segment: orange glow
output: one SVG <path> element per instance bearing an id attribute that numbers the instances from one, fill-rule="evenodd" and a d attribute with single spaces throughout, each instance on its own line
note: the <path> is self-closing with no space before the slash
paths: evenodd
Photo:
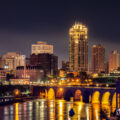
<path id="1" fill-rule="evenodd" d="M 77 79 L 76 82 L 79 82 L 79 79 Z"/>
<path id="2" fill-rule="evenodd" d="M 54 100 L 55 98 L 55 93 L 53 89 L 51 87 L 48 92 L 48 100 Z"/>
<path id="3" fill-rule="evenodd" d="M 100 120 L 100 113 L 99 115 L 100 111 L 100 104 L 93 104 L 93 120 Z"/>
<path id="4" fill-rule="evenodd" d="M 45 98 L 47 98 L 48 94 L 47 95 L 47 90 L 45 90 Z"/>
<path id="5" fill-rule="evenodd" d="M 111 104 L 109 102 L 110 92 L 105 92 L 102 98 L 102 104 Z"/>
<path id="6" fill-rule="evenodd" d="M 16 103 L 15 106 L 15 120 L 19 120 L 19 103 Z"/>
<path id="7" fill-rule="evenodd" d="M 14 92 L 15 96 L 18 96 L 20 93 L 21 92 L 17 89 L 15 89 Z"/>
<path id="8" fill-rule="evenodd" d="M 89 81 L 87 80 L 86 78 L 85 82 Z"/>
<path id="9" fill-rule="evenodd" d="M 55 82 L 53 78 L 51 81 L 52 83 Z"/>
<path id="10" fill-rule="evenodd" d="M 89 79 L 89 82 L 92 82 L 92 79 Z"/>
<path id="11" fill-rule="evenodd" d="M 64 93 L 63 95 L 64 89 L 63 88 L 59 88 L 57 89 L 56 98 L 57 98 L 61 99 L 64 98 Z"/>
<path id="12" fill-rule="evenodd" d="M 114 93 L 112 101 L 112 112 L 114 112 L 116 108 L 116 93 Z"/>
<path id="13" fill-rule="evenodd" d="M 63 88 L 60 88 L 60 91 L 63 91 Z"/>
<path id="14" fill-rule="evenodd" d="M 93 94 L 92 99 L 92 103 L 96 103 L 94 104 L 99 103 L 100 103 L 99 97 L 100 95 L 99 91 L 95 91 Z"/>
<path id="15" fill-rule="evenodd" d="M 48 102 L 48 106 L 50 107 L 49 112 L 49 119 L 55 120 L 55 108 L 54 110 L 55 106 L 55 102 L 51 100 L 51 101 Z"/>
<path id="16" fill-rule="evenodd" d="M 64 104 L 64 100 L 59 100 L 58 103 L 58 120 L 64 120 L 64 106 L 65 108 Z"/>
<path id="17" fill-rule="evenodd" d="M 98 77 L 98 74 L 96 73 L 91 76 L 94 78 Z"/>
<path id="18" fill-rule="evenodd" d="M 68 82 L 71 80 L 67 79 L 67 83 Z"/>
<path id="19" fill-rule="evenodd" d="M 74 82 L 74 79 L 72 79 L 72 82 Z"/>
<path id="20" fill-rule="evenodd" d="M 79 101 L 75 102 L 75 103 L 77 106 L 77 110 L 75 110 L 79 113 L 77 114 L 80 114 L 82 109 L 84 105 L 84 103 L 82 102 L 77 102 Z"/>
<path id="21" fill-rule="evenodd" d="M 60 70 L 59 75 L 61 77 L 65 77 L 65 71 L 64 70 Z"/>
<path id="22" fill-rule="evenodd" d="M 78 90 L 75 92 L 75 95 L 74 99 L 78 101 L 82 101 L 82 95 L 80 90 Z"/>
<path id="23" fill-rule="evenodd" d="M 59 85 L 61 85 L 61 82 L 59 82 Z"/>

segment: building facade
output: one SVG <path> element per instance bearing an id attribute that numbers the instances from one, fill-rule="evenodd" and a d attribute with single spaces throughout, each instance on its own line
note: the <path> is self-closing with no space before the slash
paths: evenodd
<path id="1" fill-rule="evenodd" d="M 39 41 L 39 42 L 36 43 L 38 44 L 32 44 L 31 50 L 31 54 L 37 54 L 35 55 L 40 54 L 46 53 L 53 54 L 53 45 L 49 45 L 45 42 L 43 42 Z"/>
<path id="2" fill-rule="evenodd" d="M 26 68 L 23 67 L 25 66 L 20 66 L 22 67 L 17 67 L 16 72 L 16 78 L 18 78 L 22 80 L 23 79 L 24 80 L 25 79 L 29 79 L 31 83 L 32 82 L 40 82 L 41 80 L 44 76 L 44 71 L 42 67 L 40 66 L 26 66 Z"/>
<path id="3" fill-rule="evenodd" d="M 8 71 L 2 68 L 0 68 L 0 80 L 1 82 L 6 81 L 7 73 Z"/>
<path id="4" fill-rule="evenodd" d="M 1 57 L 0 59 L 0 68 L 3 68 L 2 64 L 3 66 L 3 61 Z"/>
<path id="5" fill-rule="evenodd" d="M 93 45 L 92 48 L 92 72 L 95 73 L 105 72 L 105 67 L 106 69 L 105 64 L 105 48 L 99 44 L 100 45 Z"/>
<path id="6" fill-rule="evenodd" d="M 15 70 L 17 66 L 24 66 L 24 64 L 26 56 L 16 52 L 8 52 L 8 53 L 2 56 L 2 67 L 9 70 Z"/>
<path id="7" fill-rule="evenodd" d="M 30 80 L 31 79 L 27 78 L 23 79 L 25 78 L 17 79 L 13 78 L 15 79 L 10 79 L 11 86 L 12 85 L 30 85 Z"/>
<path id="8" fill-rule="evenodd" d="M 83 71 L 87 72 L 88 70 L 88 32 L 87 27 L 82 24 L 76 23 L 70 28 L 69 33 L 69 65 L 70 71 Z"/>
<path id="9" fill-rule="evenodd" d="M 112 51 L 109 55 L 109 73 L 114 71 L 115 70 L 119 69 L 117 68 L 120 67 L 120 53 L 116 50 Z"/>
<path id="10" fill-rule="evenodd" d="M 38 65 L 42 66 L 44 70 L 46 75 L 57 75 L 58 69 L 58 57 L 53 55 L 54 54 L 39 54 L 37 55 L 34 54 L 30 55 L 30 65 Z"/>

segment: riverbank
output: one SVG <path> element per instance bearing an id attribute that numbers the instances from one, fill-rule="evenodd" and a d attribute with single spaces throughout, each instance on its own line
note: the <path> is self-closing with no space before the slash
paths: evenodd
<path id="1" fill-rule="evenodd" d="M 22 102 L 20 103 L 27 101 L 33 100 L 39 98 L 34 96 L 33 96 L 30 96 L 26 97 L 20 97 L 6 98 L 2 98 L 5 100 L 1 101 L 0 102 L 0 106 L 4 106 L 12 104 L 19 102 Z"/>

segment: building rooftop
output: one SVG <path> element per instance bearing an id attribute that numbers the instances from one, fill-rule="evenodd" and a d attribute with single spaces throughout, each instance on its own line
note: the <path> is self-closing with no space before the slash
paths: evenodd
<path id="1" fill-rule="evenodd" d="M 29 66 L 31 65 L 27 66 L 26 65 L 26 69 L 43 69 L 43 67 L 39 65 L 33 66 Z M 17 70 L 22 69 L 24 69 L 24 66 L 20 66 L 16 68 Z"/>
<path id="2" fill-rule="evenodd" d="M 46 42 L 38 41 L 37 44 L 41 44 L 44 45 L 48 43 Z"/>

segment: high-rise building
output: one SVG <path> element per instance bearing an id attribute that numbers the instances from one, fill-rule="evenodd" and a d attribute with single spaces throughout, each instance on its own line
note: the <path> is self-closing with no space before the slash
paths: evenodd
<path id="1" fill-rule="evenodd" d="M 2 56 L 2 67 L 9 70 L 15 70 L 17 66 L 24 66 L 24 63 L 26 56 L 16 52 L 8 52 L 8 53 Z"/>
<path id="2" fill-rule="evenodd" d="M 83 71 L 87 72 L 88 70 L 88 31 L 86 26 L 82 24 L 78 23 L 76 23 L 70 28 L 69 33 L 69 63 L 70 71 Z"/>
<path id="3" fill-rule="evenodd" d="M 58 57 L 53 55 L 54 54 L 47 54 L 43 53 L 45 54 L 40 54 L 36 55 L 34 54 L 30 55 L 30 65 L 39 66 L 41 66 L 45 72 L 45 75 L 57 75 L 58 69 Z"/>
<path id="4" fill-rule="evenodd" d="M 99 44 L 100 45 L 93 45 L 92 48 L 92 72 L 95 73 L 105 72 L 105 67 L 106 69 L 105 64 L 105 48 Z"/>
<path id="5" fill-rule="evenodd" d="M 116 50 L 112 51 L 109 55 L 109 73 L 114 71 L 115 70 L 119 69 L 117 68 L 120 67 L 120 53 L 117 52 L 119 51 Z"/>
<path id="6" fill-rule="evenodd" d="M 35 55 L 39 54 L 48 53 L 49 54 L 53 54 L 53 45 L 49 45 L 45 42 L 43 42 L 39 41 L 39 42 L 36 43 L 38 44 L 32 44 L 31 53 L 32 54 L 37 54 Z"/>

